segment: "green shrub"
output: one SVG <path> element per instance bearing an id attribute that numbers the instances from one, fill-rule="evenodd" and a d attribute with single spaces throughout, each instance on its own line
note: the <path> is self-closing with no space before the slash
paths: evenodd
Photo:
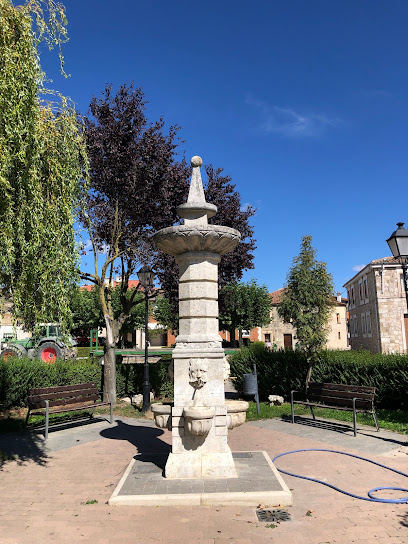
<path id="1" fill-rule="evenodd" d="M 7 409 L 13 407 L 25 407 L 29 389 L 37 387 L 49 387 L 91 382 L 95 382 L 101 391 L 102 375 L 102 368 L 98 361 L 87 360 L 73 361 L 58 360 L 53 364 L 47 364 L 37 359 L 19 358 L 9 358 L 6 363 L 0 359 L 0 405 Z M 117 364 L 117 396 L 120 397 L 142 393 L 143 377 L 143 364 L 133 364 L 129 365 Z M 173 386 L 168 377 L 168 366 L 172 355 L 164 356 L 161 362 L 149 365 L 149 372 L 151 387 L 156 396 L 172 398 L 173 394 Z"/>
<path id="2" fill-rule="evenodd" d="M 20 358 L 10 358 L 5 362 L 0 360 L 0 403 L 7 408 L 26 406 L 26 402 L 29 389 L 37 387 L 57 386 L 75 384 L 75 383 L 96 382 L 100 388 L 101 376 L 101 369 L 99 364 L 86 362 L 57 360 L 54 364 L 48 364 L 36 359 Z"/>
<path id="3" fill-rule="evenodd" d="M 143 364 L 117 364 L 117 393 L 118 397 L 125 396 L 130 396 L 142 393 L 144 366 Z M 163 354 L 160 362 L 149 364 L 149 378 L 151 389 L 157 396 L 169 398 L 173 398 L 173 385 L 168 376 L 168 368 L 171 361 L 171 354 Z"/>
<path id="4" fill-rule="evenodd" d="M 353 351 L 323 351 L 320 355 L 320 361 L 313 367 L 312 380 L 324 382 L 371 386 L 376 387 L 376 405 L 383 408 L 392 409 L 408 409 L 408 355 L 397 355 L 371 354 L 365 351 Z M 307 371 L 307 364 L 301 352 L 289 350 L 269 351 L 258 343 L 254 343 L 248 348 L 244 348 L 229 357 L 231 368 L 231 375 L 237 377 L 235 383 L 238 390 L 243 391 L 243 373 L 252 372 L 253 364 L 257 364 L 258 384 L 260 397 L 266 399 L 269 394 L 278 394 L 289 400 L 291 390 L 303 390 Z"/>

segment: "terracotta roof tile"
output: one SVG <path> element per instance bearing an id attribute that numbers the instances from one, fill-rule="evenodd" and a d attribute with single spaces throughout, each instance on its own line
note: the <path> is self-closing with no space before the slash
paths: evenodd
<path id="1" fill-rule="evenodd" d="M 285 288 L 282 288 L 278 290 L 271 293 L 270 294 L 270 295 L 272 299 L 272 304 L 278 304 L 282 301 L 282 297 L 285 290 Z"/>
<path id="2" fill-rule="evenodd" d="M 387 256 L 389 257 L 386 257 L 378 259 L 371 261 L 370 265 L 371 264 L 380 264 L 383 262 L 387 263 L 391 263 L 400 264 L 399 261 L 392 256 Z"/>

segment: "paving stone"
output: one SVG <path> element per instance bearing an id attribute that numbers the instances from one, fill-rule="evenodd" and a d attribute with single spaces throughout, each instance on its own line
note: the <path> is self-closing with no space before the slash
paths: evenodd
<path id="1" fill-rule="evenodd" d="M 195 506 L 191 505 L 162 507 L 114 507 L 106 504 L 130 460 L 140 452 L 147 454 L 158 452 L 156 463 L 169 452 L 170 433 L 156 429 L 148 422 L 123 419 L 111 426 L 107 422 L 97 423 L 98 431 L 90 425 L 51 433 L 46 449 L 42 449 L 41 440 L 30 446 L 30 438 L 25 437 L 26 453 L 21 462 L 14 461 L 3 464 L 0 471 L 2 498 L 0 506 L 0 544 L 29 544 L 86 542 L 93 544 L 114 544 L 118 542 L 137 544 L 181 544 L 187 542 L 198 544 L 272 544 L 276 542 L 299 544 L 395 544 L 408 544 L 408 505 L 375 504 L 357 500 L 315 483 L 285 475 L 285 482 L 293 489 L 294 501 L 290 508 L 292 522 L 283 522 L 273 529 L 266 528 L 264 523 L 256 522 L 255 508 L 244 506 Z M 319 433 L 310 428 L 309 438 L 284 430 L 304 426 L 285 423 L 278 429 L 268 421 L 263 427 L 248 423 L 230 433 L 229 442 L 232 451 L 266 450 L 271 458 L 285 451 L 306 448 L 330 447 L 359 455 L 364 451 L 352 435 L 341 434 L 341 443 L 329 437 L 337 432 L 328 430 L 324 441 Z M 370 487 L 390 485 L 390 481 L 397 482 L 400 487 L 407 487 L 408 480 L 371 465 L 366 470 L 363 463 L 344 456 L 339 460 L 329 454 L 317 458 L 312 453 L 280 458 L 278 465 L 285 469 L 296 471 L 316 469 L 330 482 L 335 481 L 350 489 L 366 489 L 370 482 Z M 370 450 L 373 438 L 366 438 L 367 457 L 402 471 L 407 472 L 406 458 L 392 457 L 384 459 L 383 454 L 395 449 L 397 443 L 408 438 L 382 431 L 383 441 L 381 448 Z M 2 435 L 0 449 L 7 443 L 11 451 L 22 451 L 18 435 Z M 84 504 L 91 499 L 99 500 L 96 504 Z M 228 486 L 238 479 L 228 479 Z M 76 442 L 77 432 L 81 442 Z M 312 516 L 305 516 L 309 509 Z"/>

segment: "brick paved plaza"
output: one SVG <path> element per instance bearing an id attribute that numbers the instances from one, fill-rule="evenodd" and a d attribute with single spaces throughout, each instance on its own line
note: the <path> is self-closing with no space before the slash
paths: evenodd
<path id="1" fill-rule="evenodd" d="M 113 426 L 101 421 L 51 432 L 46 448 L 41 434 L 7 435 L 0 438 L 0 449 L 21 456 L 19 460 L 5 462 L 1 469 L 0 544 L 37 544 L 47 542 L 69 543 L 88 542 L 93 544 L 128 543 L 250 544 L 280 542 L 287 544 L 381 544 L 408 544 L 408 504 L 376 504 L 354 499 L 321 485 L 284 475 L 285 482 L 293 492 L 293 507 L 287 507 L 293 520 L 283 522 L 274 528 L 256 520 L 256 507 L 217 507 L 193 506 L 159 507 L 109 506 L 107 502 L 135 452 L 164 453 L 169 451 L 170 433 L 156 428 L 151 421 L 116 418 Z M 362 455 L 402 471 L 408 471 L 408 456 L 400 442 L 406 438 L 382 431 L 379 436 L 361 430 L 356 440 L 347 428 L 332 429 L 329 423 L 313 428 L 308 424 L 292 424 L 274 420 L 265 422 L 247 423 L 231 432 L 228 440 L 233 451 L 266 451 L 271 458 L 285 451 L 303 448 L 330 448 Z M 321 452 L 292 454 L 279 460 L 278 466 L 324 480 L 363 496 L 372 487 L 392 485 L 408 487 L 407 479 L 356 459 Z M 365 450 L 370 447 L 374 451 L 371 456 Z"/>

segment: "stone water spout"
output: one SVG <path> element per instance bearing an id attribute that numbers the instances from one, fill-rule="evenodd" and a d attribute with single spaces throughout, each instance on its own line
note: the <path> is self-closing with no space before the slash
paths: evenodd
<path id="1" fill-rule="evenodd" d="M 218 265 L 222 255 L 234 249 L 240 240 L 240 233 L 235 229 L 223 226 L 208 224 L 208 219 L 216 215 L 217 207 L 213 204 L 206 202 L 200 171 L 202 160 L 196 156 L 191 159 L 193 169 L 188 200 L 177 208 L 179 216 L 184 220 L 184 224 L 162 229 L 153 236 L 158 249 L 174 256 L 179 266 L 179 332 L 173 353 L 174 371 L 174 402 L 170 416 L 168 407 L 153 407 L 157 426 L 168 415 L 172 420 L 165 424 L 172 432 L 172 452 L 169 456 L 164 474 L 168 478 L 230 478 L 236 476 L 232 454 L 227 442 L 228 429 L 233 427 L 231 417 L 227 418 L 227 410 L 224 391 L 224 351 L 219 333 L 218 312 Z M 234 419 L 239 424 L 245 421 L 246 402 L 239 406 L 243 415 Z"/>

